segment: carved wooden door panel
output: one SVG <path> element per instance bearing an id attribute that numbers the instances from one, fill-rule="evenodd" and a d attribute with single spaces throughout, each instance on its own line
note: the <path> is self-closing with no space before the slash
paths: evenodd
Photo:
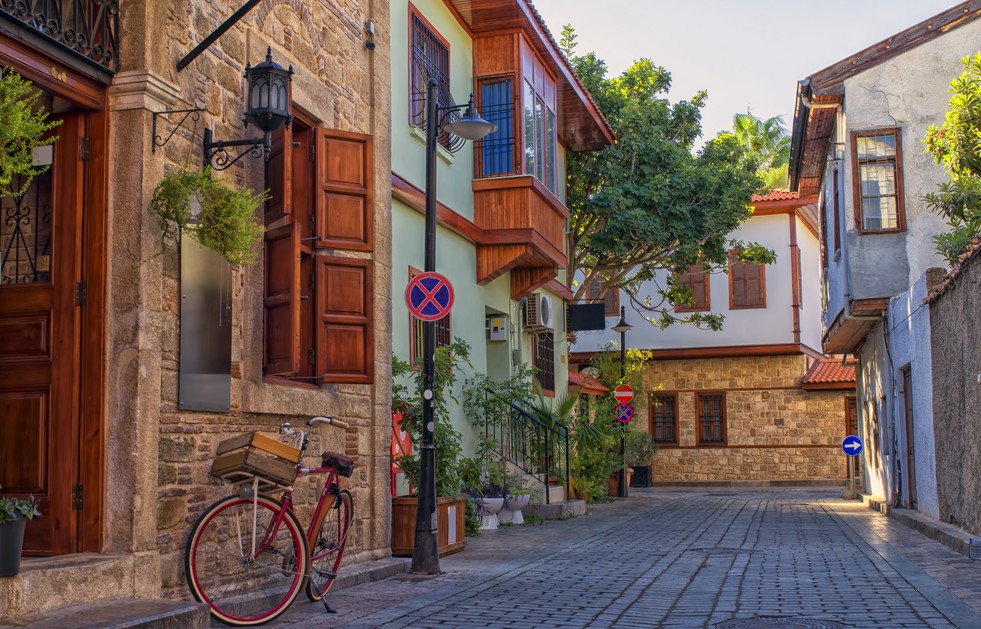
<path id="1" fill-rule="evenodd" d="M 38 150 L 35 161 L 50 164 L 50 169 L 25 187 L 12 184 L 16 194 L 0 198 L 0 436 L 0 480 L 5 494 L 38 496 L 43 517 L 27 524 L 24 554 L 47 555 L 70 553 L 77 549 L 77 517 L 73 507 L 78 479 L 79 333 L 76 291 L 80 302 L 84 292 L 80 284 L 80 244 L 83 183 L 82 143 L 85 130 L 85 114 L 66 114 L 56 132 L 58 139 L 52 147 Z"/>

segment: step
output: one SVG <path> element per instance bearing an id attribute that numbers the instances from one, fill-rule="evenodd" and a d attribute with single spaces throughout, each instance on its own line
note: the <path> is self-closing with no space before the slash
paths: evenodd
<path id="1" fill-rule="evenodd" d="M 937 520 L 915 510 L 903 509 L 890 506 L 884 499 L 864 494 L 860 497 L 867 506 L 888 516 L 932 539 L 941 543 L 973 560 L 981 559 L 981 539 L 976 538 L 966 531 L 954 525 Z"/>
<path id="2" fill-rule="evenodd" d="M 53 557 L 22 559 L 20 573 L 14 577 L 0 579 L 0 619 L 37 614 L 51 610 L 123 597 L 154 596 L 159 590 L 147 592 L 137 590 L 135 563 L 136 557 L 130 554 L 112 554 L 80 553 Z M 153 573 L 154 580 L 159 578 Z"/>
<path id="3" fill-rule="evenodd" d="M 62 627 L 76 629 L 128 629 L 132 628 L 151 629 L 203 629 L 210 626 L 210 616 L 206 605 L 195 602 L 128 598 L 69 607 L 34 615 L 0 620 L 0 628 L 26 627 L 41 628 Z"/>
<path id="4" fill-rule="evenodd" d="M 569 501 L 563 501 L 553 502 L 549 504 L 529 504 L 523 511 L 524 516 L 533 515 L 546 519 L 562 519 L 577 516 L 585 515 L 586 511 L 586 505 L 585 501 L 579 500 L 573 500 Z"/>

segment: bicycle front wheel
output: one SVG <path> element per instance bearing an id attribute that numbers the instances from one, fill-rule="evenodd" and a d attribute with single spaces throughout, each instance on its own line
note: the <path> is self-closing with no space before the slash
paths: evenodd
<path id="1" fill-rule="evenodd" d="M 319 601 L 332 585 L 336 577 L 344 552 L 349 531 L 354 518 L 353 499 L 348 490 L 343 490 L 328 509 L 317 534 L 310 542 L 311 562 L 310 577 L 306 586 L 307 597 L 312 601 Z"/>
<path id="2" fill-rule="evenodd" d="M 282 513 L 282 503 L 272 498 L 260 496 L 255 504 L 251 498 L 231 496 L 218 501 L 205 511 L 192 530 L 185 552 L 185 572 L 190 591 L 196 600 L 208 604 L 214 617 L 224 623 L 237 626 L 259 625 L 271 621 L 285 611 L 293 601 L 304 584 L 308 568 L 308 549 L 302 529 L 292 512 Z"/>

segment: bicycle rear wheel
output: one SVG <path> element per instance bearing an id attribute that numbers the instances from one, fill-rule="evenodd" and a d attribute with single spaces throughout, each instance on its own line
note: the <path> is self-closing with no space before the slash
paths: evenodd
<path id="1" fill-rule="evenodd" d="M 333 584 L 343 556 L 349 531 L 354 518 L 353 499 L 348 490 L 343 490 L 328 509 L 317 534 L 310 544 L 311 561 L 310 577 L 306 585 L 306 595 L 312 601 L 319 601 Z"/>
<path id="2" fill-rule="evenodd" d="M 282 505 L 278 500 L 261 495 L 254 507 L 253 499 L 235 495 L 219 500 L 206 510 L 192 529 L 185 552 L 185 573 L 190 590 L 195 599 L 210 606 L 212 615 L 219 621 L 236 626 L 256 625 L 271 621 L 287 609 L 303 586 L 308 568 L 308 550 L 302 529 L 292 512 L 285 512 L 277 524 Z M 253 558 L 253 537 L 255 554 Z"/>

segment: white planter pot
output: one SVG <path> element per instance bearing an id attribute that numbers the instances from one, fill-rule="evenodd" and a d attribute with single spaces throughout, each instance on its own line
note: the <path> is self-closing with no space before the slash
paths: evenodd
<path id="1" fill-rule="evenodd" d="M 501 522 L 510 522 L 514 524 L 523 524 L 524 522 L 522 511 L 529 504 L 530 495 L 525 495 L 514 495 L 509 497 L 506 501 L 506 509 L 508 513 L 508 520 L 504 520 L 504 511 L 502 510 Z"/>
<path id="2" fill-rule="evenodd" d="M 482 498 L 478 504 L 481 516 L 481 521 L 480 530 L 496 530 L 499 524 L 499 520 L 497 515 L 502 509 L 504 505 L 504 498 Z"/>

